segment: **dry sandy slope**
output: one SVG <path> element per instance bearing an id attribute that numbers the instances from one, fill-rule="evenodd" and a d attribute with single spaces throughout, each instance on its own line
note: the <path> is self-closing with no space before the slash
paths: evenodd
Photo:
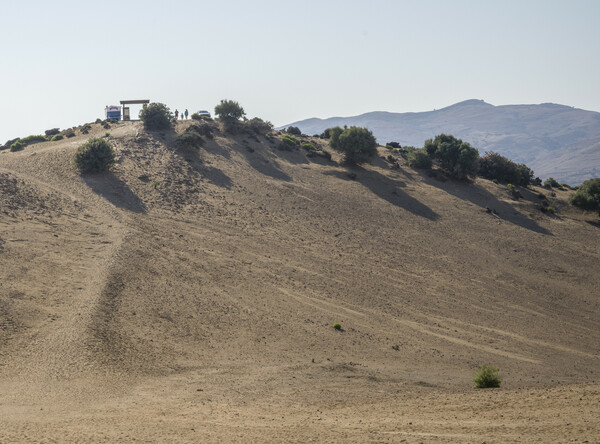
<path id="1" fill-rule="evenodd" d="M 116 125 L 109 131 L 120 158 L 112 173 L 81 178 L 69 163 L 73 152 L 88 136 L 35 145 L 17 153 L 0 153 L 0 442 L 231 441 L 364 441 L 539 442 L 600 441 L 600 363 L 600 230 L 591 215 L 582 215 L 565 206 L 566 191 L 551 199 L 559 214 L 549 217 L 536 210 L 537 192 L 524 191 L 524 201 L 511 201 L 500 186 L 487 181 L 465 184 L 422 175 L 402 164 L 397 170 L 382 160 L 355 172 L 356 180 L 349 179 L 346 168 L 332 162 L 307 158 L 303 151 L 284 152 L 263 138 L 217 136 L 198 153 L 172 148 L 173 134 L 148 134 L 134 123 Z M 485 362 L 499 366 L 504 376 L 503 389 L 477 392 L 470 388 L 474 367 Z M 344 332 L 332 330 L 333 322 L 342 322 Z M 95 125 L 91 135 L 106 131 Z"/>

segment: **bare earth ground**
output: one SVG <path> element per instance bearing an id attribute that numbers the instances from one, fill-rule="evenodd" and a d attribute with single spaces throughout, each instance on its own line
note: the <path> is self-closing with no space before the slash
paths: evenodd
<path id="1" fill-rule="evenodd" d="M 0 152 L 0 442 L 578 442 L 600 442 L 600 231 L 597 216 L 572 210 L 566 203 L 568 191 L 523 190 L 524 200 L 510 200 L 503 186 L 484 180 L 464 184 L 410 169 L 400 157 L 398 169 L 382 159 L 353 171 L 357 179 L 348 178 L 348 168 L 321 158 L 307 158 L 305 150 L 281 151 L 266 139 L 218 134 L 199 151 L 174 149 L 174 133 L 146 133 L 138 123 L 122 123 L 109 129 L 119 159 L 111 173 L 80 176 L 70 162 L 76 147 L 92 135 L 102 135 L 106 130 L 96 124 L 89 135 L 34 145 L 16 153 Z M 481 364 L 498 365 L 504 378 L 501 389 L 472 390 L 474 369 Z M 540 213 L 538 191 L 547 195 L 558 214 Z M 343 325 L 341 333 L 331 327 L 336 321 Z M 179 132 L 191 123 L 178 123 Z"/>

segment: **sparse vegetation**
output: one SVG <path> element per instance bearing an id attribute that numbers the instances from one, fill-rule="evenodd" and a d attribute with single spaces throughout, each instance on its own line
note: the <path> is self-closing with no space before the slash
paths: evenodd
<path id="1" fill-rule="evenodd" d="M 74 131 L 70 130 L 66 131 L 65 130 L 64 136 L 68 138 L 76 137 L 74 136 L 76 135 Z"/>
<path id="2" fill-rule="evenodd" d="M 286 130 L 287 133 L 293 135 L 301 136 L 302 134 L 301 130 L 297 127 L 291 126 L 289 126 Z"/>
<path id="3" fill-rule="evenodd" d="M 511 184 L 508 184 L 507 187 L 507 191 L 508 193 L 512 198 L 517 200 L 522 197 L 522 195 L 515 185 Z"/>
<path id="4" fill-rule="evenodd" d="M 502 379 L 498 373 L 499 369 L 495 367 L 486 365 L 481 365 L 478 369 L 476 374 L 473 380 L 475 384 L 475 388 L 493 388 L 500 387 Z"/>
<path id="5" fill-rule="evenodd" d="M 358 164 L 370 162 L 373 158 L 377 156 L 377 144 L 375 138 L 370 130 L 353 126 L 353 127 L 342 129 L 338 127 L 330 128 L 330 146 L 334 149 L 344 154 L 344 161 L 353 164 Z"/>
<path id="6" fill-rule="evenodd" d="M 342 328 L 341 324 L 339 323 L 334 323 L 333 326 L 333 328 L 337 330 L 341 330 Z"/>
<path id="7" fill-rule="evenodd" d="M 577 191 L 568 198 L 570 204 L 589 211 L 597 211 L 600 215 L 600 178 L 594 178 L 586 181 L 578 187 Z"/>
<path id="8" fill-rule="evenodd" d="M 49 137 L 52 136 L 59 134 L 60 130 L 59 128 L 54 128 L 45 131 L 45 135 Z"/>
<path id="9" fill-rule="evenodd" d="M 283 143 L 284 144 L 290 147 L 292 147 L 296 146 L 300 144 L 299 140 L 295 137 L 291 135 L 287 134 L 284 134 L 281 139 Z"/>
<path id="10" fill-rule="evenodd" d="M 74 157 L 74 162 L 78 169 L 83 173 L 92 173 L 106 171 L 115 163 L 115 153 L 111 143 L 105 139 L 101 138 L 91 138 L 84 144 L 79 147 Z"/>
<path id="11" fill-rule="evenodd" d="M 182 148 L 186 148 L 195 149 L 200 147 L 204 144 L 204 140 L 202 136 L 198 130 L 198 126 L 190 126 L 181 134 L 177 136 L 176 141 L 177 145 Z"/>
<path id="12" fill-rule="evenodd" d="M 477 174 L 479 166 L 479 154 L 477 150 L 468 143 L 456 138 L 453 135 L 441 134 L 432 139 L 425 141 L 424 149 L 431 158 L 439 161 L 441 167 L 447 171 L 452 176 L 461 179 Z"/>
<path id="13" fill-rule="evenodd" d="M 56 134 L 49 140 L 54 141 L 58 141 L 63 139 L 65 137 L 61 134 Z"/>
<path id="14" fill-rule="evenodd" d="M 559 182 L 554 179 L 555 178 L 550 177 L 544 181 L 543 186 L 548 189 L 555 188 L 560 188 L 561 186 Z"/>
<path id="15" fill-rule="evenodd" d="M 39 135 L 31 135 L 20 140 L 20 142 L 24 143 L 26 146 L 29 145 L 37 143 L 44 142 L 48 141 L 48 140 L 45 136 Z"/>
<path id="16" fill-rule="evenodd" d="M 308 151 L 316 151 L 317 149 L 314 145 L 308 142 L 304 142 L 301 144 L 302 148 L 303 148 Z"/>
<path id="17" fill-rule="evenodd" d="M 265 135 L 269 133 L 273 130 L 273 125 L 271 122 L 262 120 L 262 119 L 256 117 L 248 120 L 244 123 L 245 127 L 251 132 L 258 135 Z"/>
<path id="18" fill-rule="evenodd" d="M 165 104 L 159 103 L 150 103 L 143 107 L 139 114 L 140 118 L 144 124 L 144 127 L 149 130 L 156 130 L 167 129 L 171 127 L 170 109 Z"/>
<path id="19" fill-rule="evenodd" d="M 432 166 L 432 160 L 423 149 L 415 149 L 417 150 L 412 150 L 408 152 L 407 158 L 410 166 L 414 168 L 425 169 L 430 169 Z"/>

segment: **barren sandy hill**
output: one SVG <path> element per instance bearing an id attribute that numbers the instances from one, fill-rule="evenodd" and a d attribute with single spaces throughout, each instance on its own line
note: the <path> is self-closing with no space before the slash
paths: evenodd
<path id="1" fill-rule="evenodd" d="M 580 213 L 566 205 L 567 191 L 522 190 L 523 200 L 512 200 L 502 185 L 479 179 L 472 183 L 456 182 L 435 171 L 431 175 L 409 168 L 402 157 L 387 161 L 387 149 L 374 164 L 349 170 L 334 153 L 331 161 L 301 149 L 281 150 L 278 139 L 247 134 L 227 135 L 214 123 L 215 136 L 198 150 L 176 148 L 174 132 L 146 132 L 139 122 L 113 124 L 108 132 L 119 158 L 111 173 L 81 176 L 72 164 L 73 152 L 90 136 L 102 136 L 107 130 L 95 123 L 87 135 L 32 145 L 19 152 L 0 151 L 0 442 L 600 442 L 600 228 L 597 215 Z M 498 366 L 504 379 L 500 389 L 473 390 L 474 368 L 482 364 Z M 539 192 L 546 195 L 557 214 L 541 213 Z M 178 122 L 177 134 L 196 123 Z"/>

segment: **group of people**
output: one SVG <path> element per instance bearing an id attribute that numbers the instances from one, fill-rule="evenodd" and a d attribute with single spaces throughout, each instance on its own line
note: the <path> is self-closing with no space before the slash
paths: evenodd
<path id="1" fill-rule="evenodd" d="M 175 119 L 187 119 L 188 117 L 188 111 L 186 108 L 184 112 L 178 113 L 180 112 L 176 109 L 174 113 Z"/>

